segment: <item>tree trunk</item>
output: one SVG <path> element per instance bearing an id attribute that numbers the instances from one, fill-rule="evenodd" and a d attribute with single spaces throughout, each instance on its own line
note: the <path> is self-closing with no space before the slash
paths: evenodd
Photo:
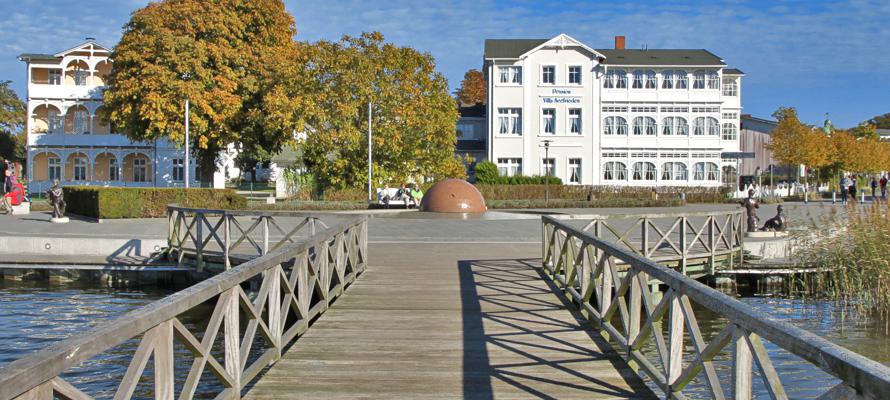
<path id="1" fill-rule="evenodd" d="M 198 166 L 197 176 L 200 182 L 200 187 L 213 187 L 213 175 L 216 169 L 216 161 L 218 154 L 218 150 L 214 149 L 198 149 L 196 157 L 197 159 Z"/>

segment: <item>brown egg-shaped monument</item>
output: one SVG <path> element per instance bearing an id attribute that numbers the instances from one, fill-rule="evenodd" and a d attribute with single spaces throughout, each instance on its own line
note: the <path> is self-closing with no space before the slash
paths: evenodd
<path id="1" fill-rule="evenodd" d="M 478 213 L 485 212 L 487 209 L 482 195 L 475 186 L 463 180 L 457 179 L 448 179 L 439 182 L 432 186 L 423 197 L 420 207 L 420 211 L 432 212 L 455 213 Z"/>

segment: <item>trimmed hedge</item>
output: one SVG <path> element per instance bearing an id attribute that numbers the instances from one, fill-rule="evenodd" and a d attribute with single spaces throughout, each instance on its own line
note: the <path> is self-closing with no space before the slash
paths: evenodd
<path id="1" fill-rule="evenodd" d="M 684 194 L 687 203 L 724 203 L 727 199 L 727 191 L 723 188 L 671 187 L 627 187 L 572 185 L 501 185 L 477 184 L 476 186 L 480 191 L 487 202 L 502 200 L 544 200 L 545 192 L 549 191 L 550 200 L 585 201 L 611 201 L 641 199 L 655 199 L 655 192 L 659 199 L 680 199 L 680 193 Z"/>
<path id="2" fill-rule="evenodd" d="M 242 209 L 247 207 L 247 200 L 231 189 L 218 189 L 196 188 L 192 189 L 176 188 L 140 188 L 75 186 L 63 188 L 68 212 L 79 215 L 96 218 L 108 219 L 131 218 L 152 218 L 166 216 L 168 204 L 177 204 L 188 207 L 219 209 Z"/>
<path id="3" fill-rule="evenodd" d="M 476 184 L 507 185 L 520 185 L 548 184 L 562 185 L 561 178 L 550 176 L 501 176 L 498 172 L 497 165 L 489 161 L 485 161 L 480 163 L 476 164 L 475 169 Z"/>
<path id="4" fill-rule="evenodd" d="M 678 207 L 685 204 L 678 198 L 661 198 L 657 199 L 637 198 L 613 198 L 611 199 L 598 199 L 590 201 L 578 200 L 556 200 L 544 201 L 543 199 L 529 200 L 494 200 L 486 203 L 489 209 L 532 209 L 555 208 L 626 208 L 649 207 Z"/>

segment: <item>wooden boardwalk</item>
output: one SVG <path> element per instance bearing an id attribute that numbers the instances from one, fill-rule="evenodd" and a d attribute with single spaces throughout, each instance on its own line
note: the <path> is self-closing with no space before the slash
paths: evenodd
<path id="1" fill-rule="evenodd" d="M 540 275 L 539 245 L 397 244 L 376 244 L 369 246 L 369 269 L 282 357 L 246 394 L 249 399 L 313 398 L 559 398 L 650 398 L 653 394 L 596 333 L 584 327 L 579 316 L 572 313 Z"/>

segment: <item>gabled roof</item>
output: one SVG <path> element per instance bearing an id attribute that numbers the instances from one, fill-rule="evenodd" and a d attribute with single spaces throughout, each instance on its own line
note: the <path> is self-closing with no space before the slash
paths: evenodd
<path id="1" fill-rule="evenodd" d="M 529 51 L 547 42 L 550 39 L 486 39 L 484 49 L 484 59 L 517 59 Z"/>
<path id="2" fill-rule="evenodd" d="M 108 52 L 111 52 L 111 50 L 95 41 L 96 40 L 88 40 L 80 44 L 71 48 L 55 54 L 55 57 L 62 57 L 66 54 L 73 51 L 80 50 L 87 46 L 91 44 L 95 47 L 97 47 Z"/>
<path id="3" fill-rule="evenodd" d="M 601 49 L 597 51 L 603 54 L 606 58 L 603 64 L 607 65 L 624 66 L 657 66 L 661 65 L 682 66 L 725 66 L 723 60 L 707 50 L 701 49 L 625 49 L 621 50 L 611 49 Z"/>

